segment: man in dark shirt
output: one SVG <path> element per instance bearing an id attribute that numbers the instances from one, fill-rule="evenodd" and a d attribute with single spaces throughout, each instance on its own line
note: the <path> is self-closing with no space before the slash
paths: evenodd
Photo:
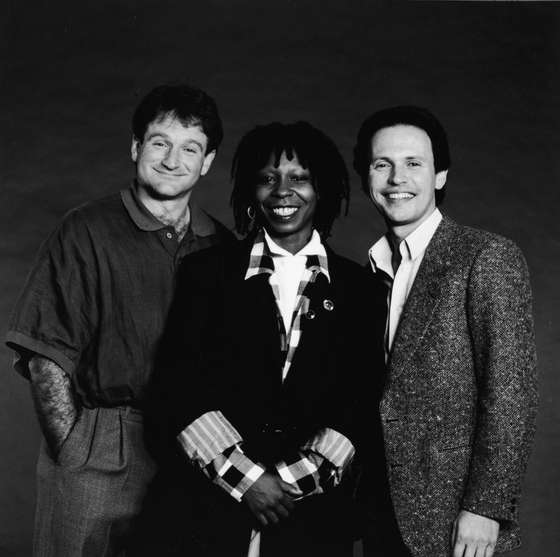
<path id="1" fill-rule="evenodd" d="M 155 467 L 143 444 L 143 408 L 155 355 L 173 293 L 175 269 L 185 255 L 232 237 L 228 231 L 189 200 L 199 178 L 208 172 L 224 133 L 214 100 L 202 91 L 185 85 L 158 86 L 143 99 L 133 115 L 131 157 L 136 166 L 136 178 L 129 189 L 70 211 L 42 247 L 13 314 L 6 342 L 16 353 L 15 368 L 30 381 L 34 402 L 44 437 L 38 463 L 38 488 L 33 555 L 55 557 L 90 555 L 105 556 L 121 554 Z"/>

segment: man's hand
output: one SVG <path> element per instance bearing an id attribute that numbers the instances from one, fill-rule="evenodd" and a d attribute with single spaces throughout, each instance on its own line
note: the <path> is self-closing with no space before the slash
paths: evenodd
<path id="1" fill-rule="evenodd" d="M 499 523 L 492 519 L 463 510 L 459 514 L 454 523 L 452 538 L 452 557 L 492 557 L 498 537 L 499 529 Z"/>
<path id="2" fill-rule="evenodd" d="M 265 472 L 260 477 L 245 493 L 242 499 L 246 502 L 252 512 L 260 523 L 265 526 L 271 523 L 276 525 L 282 517 L 287 518 L 294 505 L 293 498 L 302 495 L 301 491 L 297 488 L 285 482 L 277 476 Z"/>

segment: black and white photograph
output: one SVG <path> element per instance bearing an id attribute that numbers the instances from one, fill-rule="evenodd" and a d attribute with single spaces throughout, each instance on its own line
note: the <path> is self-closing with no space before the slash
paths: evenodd
<path id="1" fill-rule="evenodd" d="M 554 557 L 560 545 L 560 382 L 557 370 L 560 353 L 560 3 L 551 1 L 291 0 L 97 0 L 93 2 L 5 1 L 0 8 L 0 128 L 1 364 L 0 555 L 6 557 Z"/>

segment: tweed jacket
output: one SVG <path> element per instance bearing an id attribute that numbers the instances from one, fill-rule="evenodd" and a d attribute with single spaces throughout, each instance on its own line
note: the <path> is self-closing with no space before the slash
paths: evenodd
<path id="1" fill-rule="evenodd" d="M 511 241 L 490 233 L 461 226 L 444 216 L 429 245 L 402 313 L 388 364 L 387 378 L 380 405 L 389 483 L 396 517 L 404 542 L 415 557 L 449 557 L 453 522 L 461 509 L 499 520 L 501 529 L 496 551 L 509 550 L 519 545 L 518 515 L 521 486 L 534 434 L 537 399 L 536 362 L 529 278 L 525 261 L 519 249 Z"/>
<path id="2" fill-rule="evenodd" d="M 275 299 L 266 273 L 245 279 L 252 242 L 245 241 L 219 249 L 212 248 L 193 255 L 179 271 L 177 289 L 162 347 L 161 369 L 154 390 L 158 394 L 160 410 L 155 413 L 158 427 L 164 425 L 173 438 L 190 423 L 206 412 L 219 409 L 242 436 L 244 452 L 255 462 L 266 462 L 263 447 L 271 444 L 262 437 L 272 430 L 287 431 L 286 450 L 295 450 L 323 427 L 329 427 L 345 435 L 357 446 L 360 398 L 367 389 L 367 375 L 362 373 L 363 363 L 371 358 L 378 361 L 377 372 L 381 377 L 383 364 L 381 342 L 375 349 L 368 330 L 362 327 L 362 316 L 368 315 L 369 276 L 362 267 L 327 250 L 330 283 L 322 273 L 306 292 L 310 300 L 309 310 L 301 319 L 301 338 L 286 379 L 282 382 L 282 357 Z M 194 527 L 201 544 L 228 543 L 227 555 L 245 554 L 253 519 L 245 505 L 237 502 L 200 473 L 198 477 L 192 477 L 179 516 L 185 517 L 185 502 L 191 505 Z M 306 537 L 328 540 L 328 536 L 345 535 L 351 545 L 350 522 L 350 497 L 343 499 L 335 493 L 310 497 L 298 502 L 296 515 L 307 531 Z M 290 531 L 276 526 L 271 532 L 283 544 L 282 536 L 290 537 Z M 209 555 L 220 554 L 223 548 L 210 545 Z M 294 552 L 299 545 L 295 543 L 289 551 Z"/>

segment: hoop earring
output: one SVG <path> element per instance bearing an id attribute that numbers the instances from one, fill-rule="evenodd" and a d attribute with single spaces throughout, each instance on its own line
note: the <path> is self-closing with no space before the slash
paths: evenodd
<path id="1" fill-rule="evenodd" d="M 248 206 L 247 209 L 247 216 L 248 216 L 250 220 L 254 220 L 256 215 L 256 213 L 254 207 L 250 206 Z"/>

